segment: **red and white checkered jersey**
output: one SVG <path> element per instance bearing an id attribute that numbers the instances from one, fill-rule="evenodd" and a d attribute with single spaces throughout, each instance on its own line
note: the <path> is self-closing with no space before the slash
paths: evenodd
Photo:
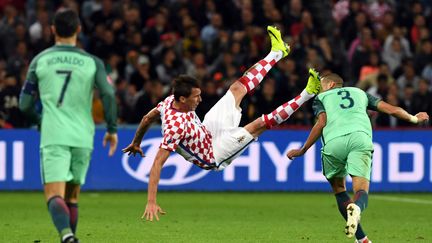
<path id="1" fill-rule="evenodd" d="M 171 95 L 157 105 L 157 109 L 161 115 L 162 125 L 163 141 L 159 147 L 171 151 L 175 151 L 181 155 L 187 160 L 205 169 L 213 169 L 216 165 L 213 153 L 212 142 L 212 137 L 210 133 L 201 122 L 195 111 L 185 112 L 180 112 L 172 107 L 174 99 L 174 95 Z"/>

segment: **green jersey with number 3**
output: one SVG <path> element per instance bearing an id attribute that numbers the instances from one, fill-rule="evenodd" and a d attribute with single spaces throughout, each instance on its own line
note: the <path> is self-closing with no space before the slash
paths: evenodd
<path id="1" fill-rule="evenodd" d="M 95 57 L 76 47 L 67 45 L 55 45 L 41 53 L 32 60 L 29 69 L 26 82 L 34 83 L 37 87 L 42 105 L 41 138 L 41 147 L 52 144 L 88 148 L 93 148 L 94 124 L 91 111 L 92 109 L 93 89 L 96 88 L 100 91 L 102 99 L 104 103 L 105 114 L 109 132 L 116 132 L 116 107 L 114 97 L 114 90 L 111 84 L 108 83 L 107 75 L 103 63 L 99 58 Z"/>
<path id="2" fill-rule="evenodd" d="M 322 112 L 326 112 L 327 122 L 323 130 L 323 137 L 324 143 L 327 142 L 336 137 L 342 136 L 350 133 L 359 131 L 364 132 L 372 138 L 372 129 L 370 120 L 367 113 L 367 109 L 373 110 L 377 110 L 377 105 L 380 99 L 370 95 L 358 88 L 352 87 L 344 87 L 342 88 L 335 88 L 319 94 L 314 100 L 313 107 L 315 115 L 317 116 Z"/>

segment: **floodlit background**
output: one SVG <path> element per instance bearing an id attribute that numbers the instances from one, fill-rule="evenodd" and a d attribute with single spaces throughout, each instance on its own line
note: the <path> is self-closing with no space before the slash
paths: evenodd
<path id="1" fill-rule="evenodd" d="M 333 72 L 340 74 L 348 85 L 356 86 L 394 105 L 400 106 L 413 114 L 423 110 L 432 115 L 432 1 L 358 0 L 354 1 L 246 0 L 141 0 L 103 0 L 85 1 L 7 0 L 0 3 L 0 242 L 52 242 L 58 238 L 49 217 L 41 190 L 39 167 L 39 132 L 18 110 L 19 93 L 30 61 L 38 53 L 54 44 L 49 27 L 51 18 L 57 9 L 69 6 L 80 14 L 83 29 L 79 37 L 79 46 L 104 60 L 108 74 L 115 84 L 119 113 L 119 147 L 114 157 L 108 158 L 106 149 L 100 145 L 104 131 L 102 103 L 96 93 L 93 103 L 93 118 L 98 126 L 91 165 L 80 203 L 78 237 L 83 242 L 350 242 L 343 233 L 344 223 L 321 171 L 319 144 L 301 158 L 291 161 L 284 156 L 288 150 L 302 145 L 314 120 L 310 102 L 297 111 L 280 129 L 267 132 L 223 172 L 202 171 L 175 154 L 169 158 L 162 175 L 158 202 L 168 213 L 157 224 L 139 221 L 145 205 L 148 174 L 161 134 L 157 123 L 141 143 L 147 158 L 129 158 L 119 151 L 131 141 L 137 124 L 143 116 L 170 92 L 170 83 L 173 77 L 185 73 L 201 79 L 203 101 L 196 111 L 201 118 L 223 94 L 231 83 L 269 51 L 270 44 L 266 31 L 266 25 L 277 25 L 291 48 L 291 53 L 271 70 L 255 93 L 244 100 L 242 124 L 249 122 L 297 95 L 305 87 L 308 67 L 314 67 L 323 74 Z M 432 212 L 432 131 L 429 124 L 416 126 L 376 113 L 369 113 L 375 130 L 372 180 L 369 206 L 363 216 L 363 227 L 373 242 L 432 242 L 431 222 Z"/>

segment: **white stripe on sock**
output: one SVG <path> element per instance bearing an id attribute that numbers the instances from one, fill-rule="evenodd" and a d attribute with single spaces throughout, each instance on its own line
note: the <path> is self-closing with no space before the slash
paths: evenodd
<path id="1" fill-rule="evenodd" d="M 282 58 L 283 54 L 283 52 L 281 51 L 270 51 L 270 53 L 263 59 L 266 61 L 270 63 L 272 60 L 276 60 L 276 62 L 280 60 Z"/>
<path id="2" fill-rule="evenodd" d="M 62 236 L 62 241 L 63 241 L 69 237 L 73 236 L 75 234 L 71 233 L 69 233 Z"/>

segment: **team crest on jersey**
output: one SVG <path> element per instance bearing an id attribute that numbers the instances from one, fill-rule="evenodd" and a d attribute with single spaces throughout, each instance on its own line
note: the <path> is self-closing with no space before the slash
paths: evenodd
<path id="1" fill-rule="evenodd" d="M 245 139 L 245 136 L 244 135 L 239 137 L 238 136 L 237 141 L 238 143 L 242 143 Z"/>
<path id="2" fill-rule="evenodd" d="M 109 75 L 107 75 L 107 82 L 111 85 L 113 85 L 113 81 Z"/>

